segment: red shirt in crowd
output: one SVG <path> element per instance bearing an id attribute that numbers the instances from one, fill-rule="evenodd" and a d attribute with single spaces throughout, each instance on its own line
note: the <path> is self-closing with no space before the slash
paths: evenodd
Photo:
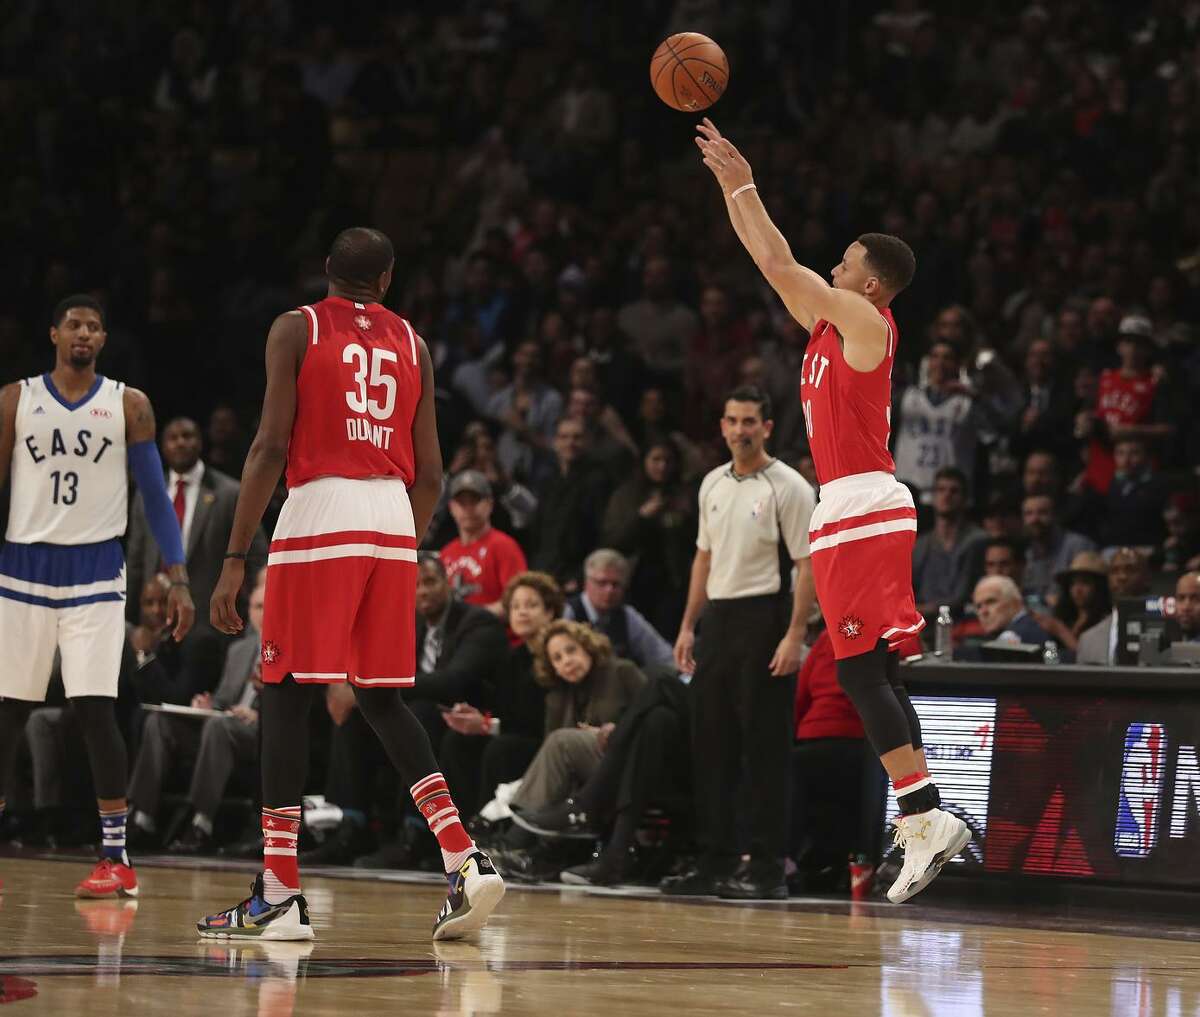
<path id="1" fill-rule="evenodd" d="M 483 536 L 469 544 L 463 544 L 457 537 L 449 543 L 439 553 L 451 585 L 459 599 L 470 604 L 486 606 L 499 600 L 509 579 L 527 568 L 524 553 L 513 537 L 490 527 Z"/>
<path id="2" fill-rule="evenodd" d="M 1119 369 L 1106 369 L 1100 375 L 1095 413 L 1110 427 L 1150 423 L 1157 385 L 1150 371 L 1127 378 Z M 1094 437 L 1090 442 L 1085 476 L 1087 484 L 1097 492 L 1107 493 L 1116 470 L 1111 443 Z"/>
<path id="3" fill-rule="evenodd" d="M 823 630 L 811 648 L 798 675 L 795 703 L 795 739 L 800 740 L 823 738 L 865 738 L 864 728 L 854 707 L 839 685 L 832 643 L 827 630 Z M 902 658 L 922 652 L 922 645 L 918 637 L 911 637 L 898 648 Z"/>

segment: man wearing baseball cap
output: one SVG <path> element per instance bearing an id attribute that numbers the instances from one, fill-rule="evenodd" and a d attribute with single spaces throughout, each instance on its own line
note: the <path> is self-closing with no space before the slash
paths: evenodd
<path id="1" fill-rule="evenodd" d="M 1096 404 L 1091 423 L 1091 436 L 1085 480 L 1094 492 L 1107 495 L 1115 470 L 1113 445 L 1125 437 L 1139 437 L 1148 442 L 1162 441 L 1170 437 L 1174 429 L 1169 420 L 1169 409 L 1163 388 L 1157 382 L 1150 368 L 1154 342 L 1153 323 L 1144 315 L 1130 314 L 1122 318 L 1118 327 L 1117 348 L 1121 366 L 1101 372 Z"/>
<path id="2" fill-rule="evenodd" d="M 467 603 L 484 607 L 498 616 L 502 614 L 501 595 L 509 578 L 527 568 L 524 554 L 513 537 L 491 527 L 491 517 L 494 505 L 492 487 L 481 471 L 467 469 L 451 478 L 448 490 L 450 512 L 458 528 L 458 537 L 447 544 L 440 552 L 441 561 L 457 598 Z"/>

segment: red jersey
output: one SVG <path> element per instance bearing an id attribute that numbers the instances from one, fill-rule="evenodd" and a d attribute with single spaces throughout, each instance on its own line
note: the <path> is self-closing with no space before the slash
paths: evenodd
<path id="1" fill-rule="evenodd" d="M 894 474 L 895 468 L 888 446 L 891 411 L 891 378 L 898 341 L 898 331 L 889 308 L 879 310 L 888 330 L 885 357 L 872 372 L 859 372 L 850 367 L 844 359 L 839 334 L 833 324 L 821 318 L 814 325 L 802 365 L 800 393 L 810 448 L 819 482 L 823 485 L 846 476 L 878 471 Z"/>
<path id="2" fill-rule="evenodd" d="M 351 478 L 396 477 L 411 485 L 415 475 L 412 436 L 413 421 L 422 390 L 421 369 L 416 334 L 409 323 L 377 303 L 361 304 L 333 295 L 313 305 L 299 308 L 306 321 L 309 341 L 297 381 L 297 406 L 288 450 L 287 487 L 294 488 L 324 475 Z"/>
<path id="3" fill-rule="evenodd" d="M 1150 372 L 1127 378 L 1117 369 L 1106 369 L 1100 374 L 1095 414 L 1110 427 L 1146 423 L 1150 420 L 1155 396 L 1156 384 Z M 1088 461 L 1085 476 L 1087 484 L 1100 493 L 1107 493 L 1115 471 L 1115 464 L 1111 444 L 1094 437 L 1089 444 Z"/>
<path id="4" fill-rule="evenodd" d="M 513 575 L 526 570 L 526 561 L 523 551 L 514 539 L 501 531 L 492 528 L 481 538 L 465 546 L 457 537 L 440 551 L 440 558 L 457 597 L 467 603 L 484 606 L 500 600 L 506 585 Z"/>

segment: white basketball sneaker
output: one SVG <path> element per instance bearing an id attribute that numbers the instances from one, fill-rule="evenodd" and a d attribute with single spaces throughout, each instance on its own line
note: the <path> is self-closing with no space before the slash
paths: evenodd
<path id="1" fill-rule="evenodd" d="M 449 890 L 448 896 L 437 917 L 433 930 L 434 941 L 459 939 L 479 931 L 504 895 L 505 885 L 489 857 L 476 849 L 458 871 L 448 874 Z"/>
<path id="2" fill-rule="evenodd" d="M 925 889 L 936 877 L 944 865 L 965 848 L 972 838 L 969 829 L 963 821 L 945 811 L 936 808 L 925 812 L 898 817 L 896 821 L 895 845 L 904 849 L 904 862 L 900 874 L 886 894 L 892 903 L 903 902 Z"/>

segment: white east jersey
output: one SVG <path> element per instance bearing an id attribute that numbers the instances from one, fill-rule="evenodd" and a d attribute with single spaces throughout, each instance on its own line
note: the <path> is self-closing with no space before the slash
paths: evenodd
<path id="1" fill-rule="evenodd" d="M 92 544 L 122 536 L 126 528 L 128 505 L 126 430 L 123 402 L 124 383 L 100 376 L 87 394 L 74 403 L 64 400 L 47 374 L 25 379 L 20 384 L 10 482 L 10 508 L 6 540 L 18 544 L 45 543 L 63 545 Z"/>

